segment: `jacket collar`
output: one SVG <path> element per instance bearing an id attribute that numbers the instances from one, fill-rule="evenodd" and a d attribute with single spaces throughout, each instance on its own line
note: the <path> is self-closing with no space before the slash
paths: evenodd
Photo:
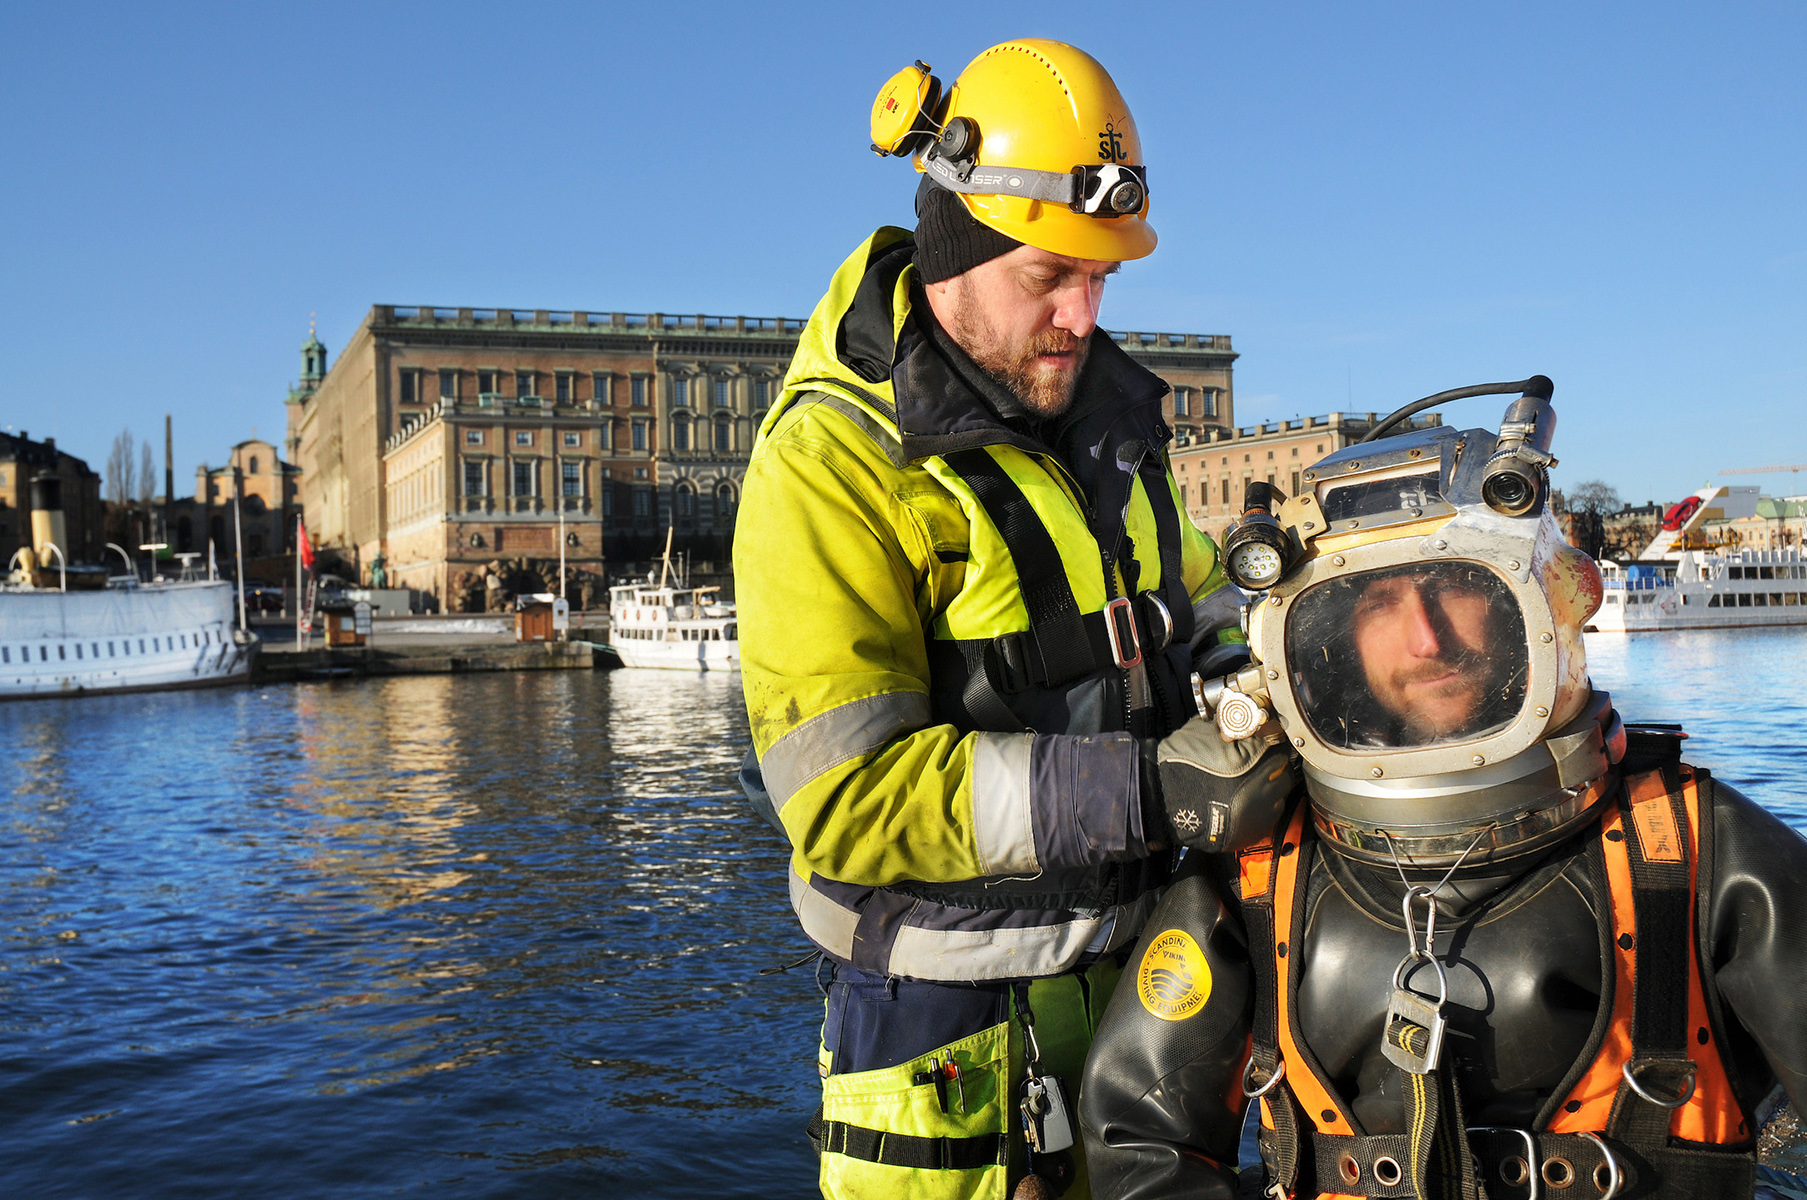
<path id="1" fill-rule="evenodd" d="M 936 322 L 919 289 L 912 289 L 912 317 L 903 329 L 892 379 L 898 425 L 907 459 L 915 460 L 985 445 L 1006 444 L 1059 460 L 1073 477 L 1097 513 L 1121 515 L 1126 510 L 1135 473 L 1143 460 L 1166 445 L 1172 435 L 1163 418 L 1161 401 L 1169 389 L 1163 380 L 1132 360 L 1105 331 L 1094 330 L 1073 408 L 1054 420 L 1039 420 L 1009 391 L 976 365 Z"/>
<path id="2" fill-rule="evenodd" d="M 1005 444 L 1058 460 L 1070 473 L 1092 507 L 1094 531 L 1103 547 L 1115 554 L 1137 469 L 1172 438 L 1160 405 L 1169 388 L 1157 375 L 1136 363 L 1108 333 L 1095 329 L 1073 409 L 1052 421 L 1037 420 L 1004 388 L 978 367 L 935 322 L 919 285 L 905 275 L 913 262 L 914 240 L 901 230 L 881 230 L 867 245 L 865 259 L 851 258 L 843 269 L 860 272 L 845 310 L 833 324 L 833 373 L 841 384 L 896 424 L 905 460 L 914 461 L 980 446 Z"/>

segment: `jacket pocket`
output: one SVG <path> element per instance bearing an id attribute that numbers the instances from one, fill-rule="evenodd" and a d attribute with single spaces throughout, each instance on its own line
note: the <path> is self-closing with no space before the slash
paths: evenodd
<path id="1" fill-rule="evenodd" d="M 811 1131 L 821 1150 L 821 1192 L 831 1199 L 902 1195 L 925 1200 L 1001 1200 L 1005 1195 L 1008 1157 L 1007 1118 L 1010 1107 L 1008 1023 L 1002 1023 L 897 1066 L 824 1078 L 820 1121 Z M 958 1065 L 958 1079 L 932 1080 L 931 1058 Z"/>

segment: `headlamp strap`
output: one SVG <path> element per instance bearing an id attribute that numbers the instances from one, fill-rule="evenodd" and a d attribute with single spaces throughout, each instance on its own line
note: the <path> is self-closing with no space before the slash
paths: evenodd
<path id="1" fill-rule="evenodd" d="M 1117 164 L 1083 165 L 1063 173 L 1005 166 L 979 165 L 969 159 L 951 160 L 932 150 L 921 158 L 923 169 L 935 184 L 954 192 L 971 195 L 1008 195 L 1063 205 L 1075 211 L 1103 217 L 1116 217 L 1139 212 L 1146 204 L 1146 167 Z M 1134 206 L 1119 210 L 1108 204 L 1106 195 L 1123 183 L 1134 182 L 1140 193 Z"/>

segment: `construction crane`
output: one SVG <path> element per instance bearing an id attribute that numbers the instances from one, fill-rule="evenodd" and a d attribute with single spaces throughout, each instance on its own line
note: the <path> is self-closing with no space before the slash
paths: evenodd
<path id="1" fill-rule="evenodd" d="M 1795 464 L 1774 464 L 1760 467 L 1724 469 L 1719 472 L 1720 475 L 1778 474 L 1784 471 L 1788 471 L 1798 476 L 1798 472 L 1807 468 L 1807 463 L 1797 463 Z"/>

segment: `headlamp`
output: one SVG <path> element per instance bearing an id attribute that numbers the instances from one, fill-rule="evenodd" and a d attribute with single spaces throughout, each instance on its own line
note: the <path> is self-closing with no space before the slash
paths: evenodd
<path id="1" fill-rule="evenodd" d="M 1248 591 L 1264 591 L 1273 586 L 1286 572 L 1293 556 L 1291 543 L 1286 532 L 1271 513 L 1279 492 L 1265 481 L 1251 480 L 1246 487 L 1244 513 L 1226 531 L 1224 542 L 1224 560 L 1226 571 L 1236 585 Z"/>
<path id="2" fill-rule="evenodd" d="M 959 193 L 975 195 L 1008 195 L 1063 205 L 1074 212 L 1101 218 L 1116 218 L 1144 212 L 1149 201 L 1145 166 L 1116 164 L 1089 164 L 1076 166 L 1068 173 L 974 163 L 971 157 L 981 132 L 969 118 L 954 118 L 940 140 L 918 153 L 919 165 L 940 187 Z"/>

